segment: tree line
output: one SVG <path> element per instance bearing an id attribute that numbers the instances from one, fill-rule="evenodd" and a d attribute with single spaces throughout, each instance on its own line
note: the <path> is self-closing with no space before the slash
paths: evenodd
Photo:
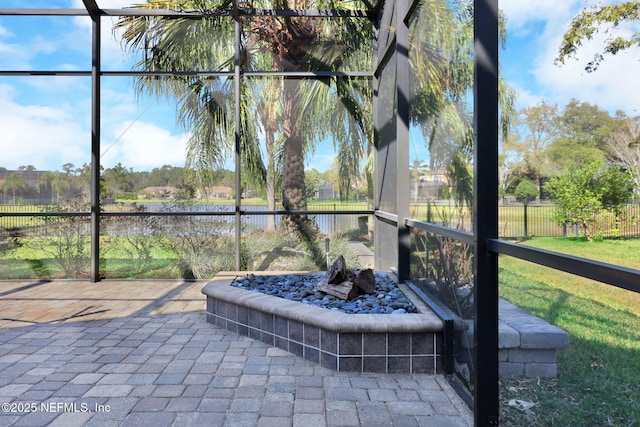
<path id="1" fill-rule="evenodd" d="M 31 200 L 40 203 L 61 204 L 78 197 L 89 198 L 90 167 L 87 163 L 78 168 L 72 163 L 66 163 L 61 166 L 61 170 L 51 171 L 39 171 L 32 165 L 21 165 L 15 171 L 0 166 L 0 203 L 15 204 L 22 200 Z M 178 167 L 170 165 L 154 168 L 150 171 L 136 171 L 119 163 L 111 168 L 101 168 L 101 199 L 122 200 L 135 200 L 145 195 L 145 189 L 152 187 L 172 187 L 177 191 L 173 196 L 180 199 L 194 198 L 197 190 L 202 187 L 193 179 L 193 172 L 185 167 Z M 329 186 L 336 199 L 344 199 L 348 196 L 340 191 L 336 167 L 320 173 L 316 168 L 306 169 L 305 182 L 308 200 L 314 199 L 321 188 Z M 231 188 L 233 198 L 235 194 L 235 176 L 233 171 L 223 168 L 212 173 L 211 178 L 215 185 Z M 365 183 L 361 180 L 355 180 L 349 192 L 350 197 L 360 200 L 365 200 L 367 191 Z M 256 197 L 266 199 L 265 189 L 256 189 L 248 184 L 248 180 L 243 180 L 241 191 L 247 194 L 252 194 Z"/>
<path id="2" fill-rule="evenodd" d="M 513 130 L 501 145 L 500 172 L 500 192 L 503 197 L 512 196 L 525 204 L 545 198 L 554 201 L 557 206 L 554 220 L 561 225 L 578 225 L 589 240 L 598 236 L 603 227 L 600 222 L 605 212 L 612 212 L 618 225 L 625 220 L 623 206 L 638 196 L 640 186 L 640 116 L 630 117 L 620 110 L 612 114 L 595 105 L 573 99 L 563 108 L 542 102 L 519 111 L 516 117 Z"/>
<path id="3" fill-rule="evenodd" d="M 39 171 L 32 165 L 23 165 L 12 171 L 0 166 L 0 193 L 4 203 L 16 203 L 21 199 L 36 200 L 42 203 L 63 203 L 71 199 L 84 196 L 88 198 L 91 178 L 91 173 L 90 165 L 85 163 L 77 168 L 73 163 L 66 163 L 61 166 L 61 170 L 48 171 Z M 119 163 L 112 168 L 101 168 L 101 198 L 135 198 L 147 187 L 160 187 L 171 186 L 188 192 L 188 182 L 185 178 L 185 168 L 167 165 L 148 171 L 135 171 Z M 229 171 L 220 171 L 220 182 L 233 182 L 233 177 L 229 178 Z"/>
<path id="4" fill-rule="evenodd" d="M 630 117 L 620 110 L 612 114 L 595 105 L 573 99 L 562 108 L 542 101 L 536 105 L 521 109 L 516 116 L 510 135 L 501 144 L 500 178 L 502 195 L 514 195 L 516 189 L 521 182 L 527 180 L 533 183 L 537 189 L 537 197 L 550 195 L 543 184 L 553 178 L 569 174 L 588 165 L 595 164 L 600 166 L 597 170 L 616 168 L 627 172 L 636 192 L 640 187 L 640 116 Z"/>

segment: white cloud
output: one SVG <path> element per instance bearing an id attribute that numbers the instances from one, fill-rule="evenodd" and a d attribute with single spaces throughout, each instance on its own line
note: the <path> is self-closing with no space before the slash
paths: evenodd
<path id="1" fill-rule="evenodd" d="M 7 28 L 1 25 L 0 26 L 0 37 L 8 37 L 12 35 L 13 35 Z"/>
<path id="2" fill-rule="evenodd" d="M 30 45 L 19 44 L 8 42 L 0 42 L 0 68 L 7 70 L 33 69 L 30 64 L 33 57 L 37 52 L 37 49 L 33 48 L 33 50 Z"/>
<path id="3" fill-rule="evenodd" d="M 516 108 L 524 108 L 528 106 L 535 105 L 546 99 L 540 94 L 535 93 L 529 88 L 521 86 L 517 84 L 510 85 L 516 90 L 517 94 Z"/>
<path id="4" fill-rule="evenodd" d="M 12 170 L 21 165 L 33 165 L 39 170 L 55 170 L 65 163 L 72 163 L 79 166 L 90 162 L 91 135 L 90 130 L 90 94 L 87 81 L 79 78 L 43 77 L 14 80 L 16 86 L 0 83 L 0 145 L 3 153 L 0 165 Z M 111 167 L 118 163 L 136 170 L 147 170 L 167 164 L 183 167 L 188 136 L 173 129 L 174 117 L 167 117 L 166 109 L 158 111 L 158 105 L 152 103 L 150 107 L 141 106 L 136 103 L 131 93 L 121 91 L 122 87 L 109 87 L 103 89 L 101 126 L 103 158 L 102 162 L 105 167 Z M 171 130 L 165 129 L 165 125 L 171 126 Z"/>
<path id="5" fill-rule="evenodd" d="M 132 59 L 124 53 L 123 49 L 120 43 L 122 30 L 116 31 L 115 35 L 113 29 L 119 18 L 120 17 L 115 16 L 101 18 L 101 58 L 103 70 L 127 70 L 131 69 Z M 116 9 L 129 7 L 143 1 L 129 0 L 102 0 L 97 2 L 99 7 L 106 9 Z M 84 31 L 86 40 L 91 40 L 91 35 L 92 21 L 86 17 L 78 17 L 73 21 L 78 27 Z M 79 8 L 84 8 L 84 3 L 80 0 L 74 0 L 72 7 Z"/>
<path id="6" fill-rule="evenodd" d="M 111 133 L 112 141 L 108 142 L 102 141 L 103 147 L 102 162 L 105 167 L 111 167 L 119 163 L 126 167 L 130 167 L 136 170 L 148 170 L 168 164 L 175 166 L 183 166 L 185 161 L 186 145 L 188 138 L 187 134 L 177 135 L 171 134 L 171 132 L 152 123 L 139 121 L 135 122 L 127 121 L 118 124 Z"/>
<path id="7" fill-rule="evenodd" d="M 505 55 L 520 66 L 520 72 L 511 72 L 512 84 L 518 89 L 520 96 L 518 102 L 519 106 L 533 105 L 542 98 L 563 107 L 570 99 L 574 98 L 594 104 L 611 111 L 621 109 L 634 116 L 640 106 L 640 91 L 637 86 L 637 77 L 640 73 L 640 48 L 633 48 L 614 56 L 607 56 L 598 70 L 593 73 L 587 73 L 584 69 L 604 40 L 613 34 L 599 34 L 590 41 L 586 41 L 578 53 L 579 62 L 569 58 L 564 66 L 558 66 L 554 63 L 565 31 L 569 26 L 571 20 L 582 8 L 590 6 L 582 1 L 559 2 L 546 0 L 535 2 L 520 0 L 505 0 L 501 5 L 508 19 L 508 27 L 509 37 L 514 39 Z M 632 28 L 627 26 L 616 31 L 628 34 L 632 31 L 638 32 L 638 25 Z"/>
<path id="8" fill-rule="evenodd" d="M 1 166 L 11 169 L 16 168 L 21 165 L 32 165 L 41 170 L 57 168 L 64 163 L 74 163 L 78 166 L 91 161 L 86 153 L 90 145 L 90 132 L 79 125 L 72 111 L 61 108 L 35 104 L 23 105 L 15 102 L 13 89 L 6 85 L 0 85 L 0 128 L 2 132 L 0 139 L 3 149 Z"/>
<path id="9" fill-rule="evenodd" d="M 583 2 L 572 0 L 574 1 L 542 0 L 533 1 L 529 0 L 504 0 L 500 2 L 500 8 L 504 13 L 507 18 L 507 23 L 511 31 L 522 32 L 527 33 L 533 31 L 532 24 L 539 22 L 553 22 L 559 20 L 564 20 L 568 16 L 572 16 L 572 12 Z"/>
<path id="10" fill-rule="evenodd" d="M 6 19 L 4 27 L 0 27 L 0 68 L 6 70 L 59 70 L 63 69 L 72 70 L 90 70 L 91 62 L 91 41 L 90 32 L 84 31 L 72 23 L 83 19 L 88 22 L 89 17 L 51 17 L 17 16 Z"/>
<path id="11" fill-rule="evenodd" d="M 598 41 L 605 37 L 599 37 L 586 45 L 579 51 L 579 61 L 570 59 L 561 67 L 555 65 L 554 61 L 560 41 L 559 37 L 556 44 L 552 43 L 546 49 L 536 60 L 534 75 L 538 83 L 544 87 L 547 95 L 552 97 L 562 106 L 572 98 L 583 100 L 612 111 L 620 109 L 635 116 L 640 108 L 640 90 L 637 77 L 640 73 L 640 48 L 633 48 L 613 56 L 607 56 L 596 72 L 587 73 L 584 68 L 600 45 Z"/>

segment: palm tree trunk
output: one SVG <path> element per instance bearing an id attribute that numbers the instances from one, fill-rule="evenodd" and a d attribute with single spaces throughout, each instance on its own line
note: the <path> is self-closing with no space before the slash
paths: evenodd
<path id="1" fill-rule="evenodd" d="M 304 162 L 303 137 L 300 127 L 296 120 L 297 113 L 299 112 L 298 104 L 299 98 L 298 86 L 299 80 L 287 79 L 284 83 L 283 98 L 284 109 L 283 114 L 283 128 L 285 140 L 283 154 L 283 174 L 282 178 L 283 192 L 283 207 L 287 210 L 306 210 L 306 202 Z"/>
<path id="2" fill-rule="evenodd" d="M 304 139 L 303 132 L 297 119 L 300 113 L 299 104 L 299 80 L 285 79 L 283 93 L 283 124 L 284 142 L 282 166 L 282 196 L 284 209 L 294 211 L 307 209 L 304 163 Z M 283 217 L 283 229 L 296 235 L 305 245 L 316 265 L 322 269 L 327 268 L 325 255 L 323 249 L 319 247 L 316 238 L 318 231 L 317 226 L 305 215 L 288 215 Z"/>
<path id="3" fill-rule="evenodd" d="M 267 211 L 275 211 L 275 165 L 273 153 L 275 143 L 274 139 L 275 137 L 272 131 L 265 129 L 266 147 L 268 155 L 267 175 L 266 184 L 267 206 Z M 275 216 L 271 215 L 267 215 L 267 231 L 274 231 L 276 228 Z"/>

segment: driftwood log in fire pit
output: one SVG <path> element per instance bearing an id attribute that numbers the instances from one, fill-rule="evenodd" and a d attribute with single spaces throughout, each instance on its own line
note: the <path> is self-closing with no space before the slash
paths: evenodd
<path id="1" fill-rule="evenodd" d="M 323 292 L 344 300 L 351 300 L 364 293 L 370 294 L 375 291 L 375 278 L 372 269 L 348 269 L 344 258 L 341 254 L 329 268 L 325 277 L 316 284 L 316 289 Z"/>

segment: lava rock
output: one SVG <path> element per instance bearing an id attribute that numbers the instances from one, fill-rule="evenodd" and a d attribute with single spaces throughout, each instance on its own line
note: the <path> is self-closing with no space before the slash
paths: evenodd
<path id="1" fill-rule="evenodd" d="M 393 314 L 416 313 L 417 309 L 396 284 L 387 275 L 380 273 L 374 273 L 376 281 L 376 292 L 372 295 L 364 294 L 348 302 L 315 290 L 315 284 L 324 276 L 323 272 L 317 274 L 273 276 L 257 276 L 252 274 L 236 279 L 231 286 L 275 296 L 340 312 L 358 314 L 388 313 Z"/>

